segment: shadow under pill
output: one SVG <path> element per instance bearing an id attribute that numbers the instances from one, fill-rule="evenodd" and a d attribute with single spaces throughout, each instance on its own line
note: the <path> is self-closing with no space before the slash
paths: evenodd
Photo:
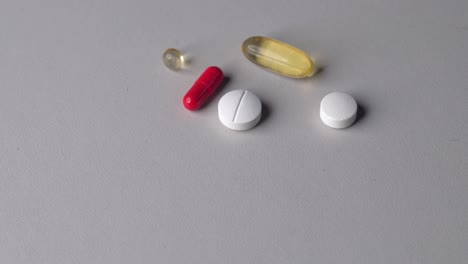
<path id="1" fill-rule="evenodd" d="M 367 110 L 366 111 L 366 107 L 359 104 L 358 105 L 356 116 L 355 124 L 359 122 L 365 118 Z"/>
<path id="2" fill-rule="evenodd" d="M 258 124 L 257 125 L 257 126 L 261 124 L 262 124 L 268 120 L 271 114 L 271 109 L 268 103 L 262 102 L 262 115 Z"/>

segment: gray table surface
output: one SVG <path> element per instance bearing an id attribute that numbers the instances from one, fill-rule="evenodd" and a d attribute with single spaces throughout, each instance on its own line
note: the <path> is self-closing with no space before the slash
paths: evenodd
<path id="1" fill-rule="evenodd" d="M 292 1 L 288 0 L 118 1 L 32 1 L 0 0 L 0 234 L 0 263 L 217 263 L 293 264 L 299 263 L 467 263 L 468 251 L 468 0 L 408 0 L 385 1 L 363 0 Z M 245 59 L 239 49 L 243 40 L 254 35 L 270 36 L 297 46 L 311 55 L 323 70 L 314 77 L 303 80 L 288 79 L 263 70 Z M 222 126 L 217 117 L 217 102 L 224 93 L 236 89 L 247 89 L 257 94 L 264 104 L 264 117 L 256 129 L 235 133 Z M 344 91 L 355 97 L 362 109 L 359 120 L 347 130 L 333 130 L 323 125 L 318 117 L 321 97 L 333 91 Z M 212 64 L 221 67 L 229 79 L 217 95 L 200 111 L 190 112 L 183 108 L 181 98 L 204 69 Z M 183 72 L 172 72 L 161 64 L 161 54 L 169 47 L 180 48 L 190 59 L 190 65 Z"/>

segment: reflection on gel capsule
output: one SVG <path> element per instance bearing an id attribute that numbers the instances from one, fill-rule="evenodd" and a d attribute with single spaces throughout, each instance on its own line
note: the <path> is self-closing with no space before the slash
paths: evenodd
<path id="1" fill-rule="evenodd" d="M 302 78 L 312 76 L 315 71 L 315 66 L 313 62 L 307 54 L 301 50 L 292 46 L 274 39 L 259 36 L 255 36 L 244 41 L 242 45 L 242 51 L 246 58 L 258 65 L 266 69 L 281 75 L 293 78 Z"/>

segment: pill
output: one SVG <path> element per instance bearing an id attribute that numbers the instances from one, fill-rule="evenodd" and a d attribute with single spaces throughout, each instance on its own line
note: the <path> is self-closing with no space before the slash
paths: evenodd
<path id="1" fill-rule="evenodd" d="M 357 104 L 353 97 L 345 93 L 339 92 L 334 92 L 325 96 L 322 100 L 320 106 L 320 116 L 322 121 L 328 126 L 334 128 L 344 128 L 348 127 L 353 124 L 356 118 L 357 110 Z"/>
<path id="2" fill-rule="evenodd" d="M 287 77 L 294 78 L 302 78 L 312 76 L 315 71 L 315 66 L 312 60 L 304 51 L 285 43 L 270 38 L 259 36 L 255 36 L 249 38 L 242 43 L 242 51 L 246 58 L 252 62 L 268 70 Z"/>
<path id="3" fill-rule="evenodd" d="M 164 53 L 162 57 L 163 63 L 166 67 L 172 70 L 177 71 L 181 69 L 183 65 L 184 61 L 184 58 L 182 54 L 179 50 L 172 48 L 168 48 Z"/>
<path id="4" fill-rule="evenodd" d="M 247 130 L 254 127 L 259 121 L 261 117 L 262 105 L 258 97 L 250 91 L 242 90 L 235 90 L 225 94 L 220 100 L 218 104 L 218 116 L 222 124 L 231 129 L 236 130 Z"/>
<path id="5" fill-rule="evenodd" d="M 213 66 L 209 67 L 203 72 L 183 98 L 183 103 L 185 107 L 189 110 L 196 110 L 200 108 L 215 91 L 219 87 L 223 80 L 224 76 L 222 71 L 220 68 Z"/>

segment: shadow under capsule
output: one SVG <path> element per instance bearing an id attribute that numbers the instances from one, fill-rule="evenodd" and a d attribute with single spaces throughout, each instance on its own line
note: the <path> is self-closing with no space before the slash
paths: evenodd
<path id="1" fill-rule="evenodd" d="M 182 53 L 184 54 L 181 57 L 182 61 L 182 65 L 181 69 L 183 70 L 187 70 L 192 64 L 193 66 L 194 60 L 194 59 L 193 55 L 189 54 Z"/>

